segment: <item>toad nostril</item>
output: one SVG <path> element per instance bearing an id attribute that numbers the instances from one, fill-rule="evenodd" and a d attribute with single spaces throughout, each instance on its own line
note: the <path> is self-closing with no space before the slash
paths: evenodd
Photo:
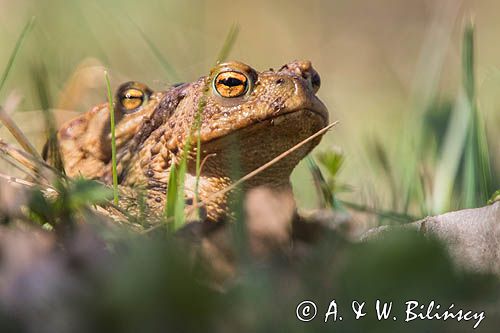
<path id="1" fill-rule="evenodd" d="M 282 78 L 280 78 L 276 80 L 276 84 L 283 84 L 284 83 L 284 79 Z"/>

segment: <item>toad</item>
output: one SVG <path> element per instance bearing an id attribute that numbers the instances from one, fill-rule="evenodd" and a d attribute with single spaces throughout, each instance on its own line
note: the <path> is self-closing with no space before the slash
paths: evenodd
<path id="1" fill-rule="evenodd" d="M 165 207 L 170 172 L 174 164 L 178 165 L 182 160 L 184 151 L 188 152 L 185 180 L 185 199 L 188 204 L 193 202 L 195 196 L 205 204 L 207 220 L 217 220 L 226 215 L 229 207 L 226 194 L 213 199 L 213 194 L 227 187 L 240 177 L 256 169 L 328 125 L 328 111 L 316 95 L 320 85 L 320 77 L 309 61 L 295 61 L 282 66 L 278 71 L 271 70 L 260 72 L 241 62 L 228 62 L 217 65 L 209 74 L 193 82 L 175 85 L 164 91 L 154 92 L 144 84 L 133 82 L 122 84 L 117 90 L 114 101 L 114 107 L 118 181 L 121 187 L 144 189 L 147 209 L 156 214 L 161 214 Z M 70 177 L 81 176 L 110 184 L 112 180 L 110 114 L 107 102 L 96 107 L 63 125 L 57 132 L 60 152 L 65 172 Z M 278 191 L 291 191 L 290 175 L 294 167 L 321 141 L 319 136 L 242 184 L 243 192 L 258 186 L 265 186 Z M 198 140 L 201 145 L 199 172 L 197 177 L 196 151 Z"/>

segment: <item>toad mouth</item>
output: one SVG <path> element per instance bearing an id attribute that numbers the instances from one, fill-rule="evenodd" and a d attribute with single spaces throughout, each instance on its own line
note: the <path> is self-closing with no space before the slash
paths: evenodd
<path id="1" fill-rule="evenodd" d="M 328 115 L 326 107 L 321 108 L 299 108 L 269 117 L 252 123 L 235 131 L 218 136 L 202 143 L 202 149 L 209 147 L 219 142 L 235 136 L 260 130 L 265 131 L 265 127 L 270 126 L 277 127 L 291 124 L 290 122 L 302 122 L 304 126 L 310 127 L 311 131 L 310 135 L 312 135 L 318 130 L 320 130 L 328 125 Z"/>
<path id="2" fill-rule="evenodd" d="M 322 120 L 325 127 L 328 123 L 328 118 L 326 108 L 322 109 L 306 108 L 300 108 L 284 113 L 280 114 L 264 119 L 263 122 L 270 121 L 272 126 L 278 125 L 284 121 L 288 117 L 293 116 L 297 116 L 298 114 L 302 114 L 307 117 L 314 115 L 319 116 Z"/>
<path id="3" fill-rule="evenodd" d="M 320 129 L 328 125 L 328 110 L 324 104 L 318 99 L 316 99 L 310 104 L 282 112 L 277 112 L 263 119 L 256 119 L 251 123 L 238 129 L 234 129 L 204 141 L 203 144 L 205 146 L 214 142 L 235 134 L 239 131 L 243 132 L 252 130 L 260 126 L 277 126 L 291 118 L 295 118 L 299 121 L 306 119 L 317 118 L 311 122 L 304 122 L 304 126 L 312 126 L 312 123 L 321 122 L 321 127 Z"/>

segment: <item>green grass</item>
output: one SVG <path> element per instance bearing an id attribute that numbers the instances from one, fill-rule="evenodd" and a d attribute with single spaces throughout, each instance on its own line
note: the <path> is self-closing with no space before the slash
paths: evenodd
<path id="1" fill-rule="evenodd" d="M 485 130 L 485 125 L 479 112 L 476 99 L 476 82 L 474 70 L 474 62 L 475 58 L 474 53 L 474 27 L 472 23 L 468 23 L 465 28 L 463 40 L 463 61 L 464 83 L 464 90 L 466 91 L 467 103 L 469 107 L 469 123 L 464 154 L 465 159 L 463 193 L 462 206 L 468 208 L 477 207 L 485 204 L 492 192 L 492 186 L 491 163 L 489 157 L 489 150 Z"/>
<path id="2" fill-rule="evenodd" d="M 239 32 L 239 27 L 237 24 L 233 24 L 230 28 L 226 36 L 225 40 L 221 49 L 220 50 L 215 62 L 217 64 L 225 61 L 233 48 L 238 36 Z"/>
<path id="3" fill-rule="evenodd" d="M 178 186 L 179 185 L 177 173 L 178 173 L 178 166 L 176 165 L 174 160 L 172 160 L 170 170 L 169 177 L 169 181 L 167 189 L 166 203 L 165 210 L 165 216 L 167 225 L 167 229 L 169 227 L 168 223 L 168 219 L 175 219 L 176 213 L 176 204 L 178 193 L 179 193 Z"/>
<path id="4" fill-rule="evenodd" d="M 317 189 L 319 201 L 318 205 L 320 209 L 321 208 L 334 209 L 334 196 L 336 192 L 334 188 L 328 183 L 316 162 L 311 156 L 307 156 L 306 160 L 310 173 L 312 174 L 316 189 Z M 331 179 L 335 179 L 334 175 Z"/>
<path id="5" fill-rule="evenodd" d="M 496 181 L 491 175 L 492 163 L 489 157 L 489 148 L 485 131 L 485 124 L 477 104 L 475 69 L 475 54 L 474 27 L 471 22 L 467 22 L 463 29 L 462 52 L 462 76 L 463 92 L 456 98 L 456 105 L 448 122 L 444 142 L 441 150 L 437 152 L 437 159 L 440 161 L 436 168 L 440 171 L 436 173 L 436 184 L 440 184 L 442 178 L 446 180 L 446 184 L 441 188 L 436 186 L 433 193 L 435 205 L 430 209 L 435 213 L 441 213 L 449 210 L 456 209 L 477 207 L 485 205 L 492 192 Z"/>
<path id="6" fill-rule="evenodd" d="M 443 212 L 451 209 L 477 207 L 485 204 L 493 189 L 495 184 L 499 180 L 492 177 L 492 162 L 489 157 L 489 148 L 485 131 L 485 124 L 477 104 L 475 70 L 474 61 L 475 57 L 474 28 L 473 24 L 469 22 L 464 27 L 462 54 L 463 88 L 464 93 L 457 98 L 457 106 L 453 112 L 457 113 L 449 125 L 447 133 L 448 139 L 441 153 L 441 160 L 445 168 L 441 175 L 448 179 L 448 189 L 441 193 L 437 190 L 434 195 L 445 198 L 440 200 L 441 204 L 433 207 L 435 212 Z M 451 202 L 456 202 L 459 204 L 454 206 Z"/>
<path id="7" fill-rule="evenodd" d="M 26 37 L 33 27 L 35 21 L 35 17 L 32 17 L 26 24 L 17 40 L 13 50 L 9 58 L 5 68 L 0 77 L 0 91 L 2 90 L 12 68 L 19 51 Z"/>
<path id="8" fill-rule="evenodd" d="M 119 200 L 118 187 L 117 163 L 116 154 L 116 148 L 115 125 L 115 119 L 114 108 L 113 95 L 111 89 L 109 77 L 107 71 L 105 71 L 104 74 L 107 88 L 108 106 L 110 117 L 111 144 L 112 160 L 112 171 L 113 193 L 113 201 L 115 205 L 118 205 Z"/>
<path id="9" fill-rule="evenodd" d="M 485 206 L 499 180 L 492 175 L 493 163 L 489 156 L 489 147 L 484 123 L 477 102 L 474 54 L 475 49 L 473 24 L 469 22 L 463 26 L 462 53 L 462 90 L 456 98 L 454 105 L 448 110 L 448 103 L 432 102 L 424 112 L 416 112 L 412 121 L 412 134 L 409 139 L 403 140 L 395 160 L 391 159 L 386 147 L 378 140 L 373 140 L 369 147 L 373 161 L 385 176 L 391 199 L 391 205 L 388 209 L 360 203 L 338 200 L 352 209 L 377 215 L 380 221 L 389 220 L 400 222 L 410 222 L 431 213 L 437 214 L 459 209 Z M 309 159 L 308 163 L 322 202 L 321 206 L 337 209 L 333 204 L 340 194 L 334 185 L 338 177 L 338 164 L 332 151 L 327 155 L 330 162 L 325 161 L 325 154 L 318 156 L 327 172 L 327 180 L 313 160 Z M 438 91 L 430 91 L 429 95 L 438 96 Z M 422 170 L 426 170 L 426 174 L 422 174 Z M 433 186 L 429 187 L 429 179 Z"/>
<path id="10" fill-rule="evenodd" d="M 47 70 L 45 63 L 41 62 L 32 66 L 32 73 L 33 83 L 36 88 L 38 98 L 41 108 L 44 123 L 46 139 L 46 144 L 48 148 L 48 155 L 50 159 L 49 163 L 56 169 L 58 173 L 64 175 L 65 173 L 62 158 L 60 154 L 55 117 L 52 111 L 52 108 L 54 104 L 51 93 L 49 90 L 50 84 L 50 76 Z"/>
<path id="11" fill-rule="evenodd" d="M 22 45 L 28 34 L 32 29 L 35 22 L 35 17 L 32 17 L 26 24 L 18 38 L 14 47 L 8 59 L 6 66 L 4 70 L 0 76 L 0 92 L 1 92 L 14 64 L 15 60 L 18 55 Z M 24 149 L 35 157 L 39 158 L 40 156 L 36 150 L 30 142 L 26 138 L 22 132 L 8 114 L 4 112 L 0 105 L 1 118 L 1 122 L 8 128 L 10 132 L 23 148 Z"/>
<path id="12" fill-rule="evenodd" d="M 132 22 L 140 34 L 142 38 L 146 43 L 161 66 L 164 70 L 167 76 L 167 80 L 171 83 L 176 83 L 180 81 L 180 77 L 174 68 L 158 48 L 156 45 L 142 29 L 130 18 L 130 22 Z"/>

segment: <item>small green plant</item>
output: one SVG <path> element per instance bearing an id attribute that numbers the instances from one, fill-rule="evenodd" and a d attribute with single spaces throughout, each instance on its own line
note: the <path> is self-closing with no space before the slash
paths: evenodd
<path id="1" fill-rule="evenodd" d="M 313 176 L 315 186 L 318 192 L 318 196 L 320 201 L 320 207 L 332 209 L 341 212 L 346 212 L 348 208 L 362 212 L 376 215 L 382 219 L 386 219 L 400 223 L 406 223 L 417 220 L 418 218 L 404 213 L 399 213 L 395 211 L 378 209 L 349 201 L 339 199 L 338 195 L 344 192 L 353 192 L 349 185 L 339 183 L 339 173 L 344 162 L 345 158 L 342 152 L 330 150 L 322 152 L 317 155 L 318 160 L 326 171 L 326 178 L 321 169 L 313 158 L 309 156 L 306 158 L 310 172 Z"/>
<path id="2" fill-rule="evenodd" d="M 306 161 L 314 180 L 315 185 L 318 191 L 318 197 L 320 201 L 320 206 L 324 208 L 339 209 L 343 209 L 342 204 L 337 199 L 337 195 L 340 189 L 338 181 L 339 172 L 345 160 L 344 155 L 339 151 L 330 150 L 321 152 L 317 156 L 318 161 L 321 163 L 327 172 L 327 177 L 325 178 L 321 170 L 312 157 L 308 156 L 306 157 Z"/>
<path id="3" fill-rule="evenodd" d="M 104 204 L 111 198 L 112 192 L 109 188 L 95 181 L 80 178 L 69 181 L 57 178 L 54 185 L 57 195 L 51 197 L 38 188 L 34 188 L 31 194 L 31 198 L 28 203 L 28 207 L 30 220 L 34 221 L 42 225 L 47 225 L 54 229 L 61 227 L 72 227 L 76 221 L 76 214 L 88 208 L 88 205 L 99 204 Z"/>
<path id="4" fill-rule="evenodd" d="M 496 191 L 495 191 L 491 197 L 488 201 L 488 204 L 491 204 L 497 201 L 500 201 L 500 189 Z"/>

